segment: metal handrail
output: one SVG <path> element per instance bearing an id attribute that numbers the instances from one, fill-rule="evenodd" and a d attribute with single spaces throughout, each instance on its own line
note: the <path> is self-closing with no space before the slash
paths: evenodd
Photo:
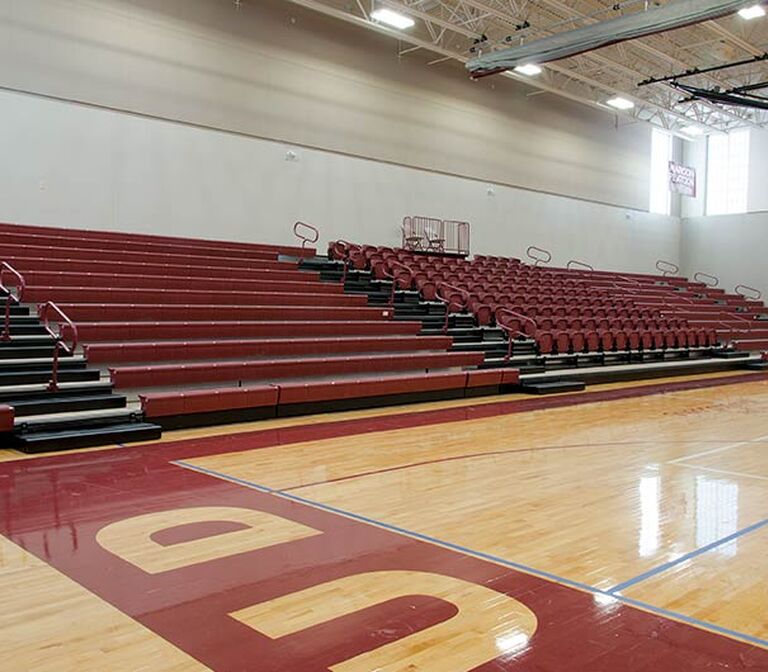
<path id="1" fill-rule="evenodd" d="M 9 295 L 12 294 L 11 287 L 6 287 L 4 281 L 5 272 L 9 272 L 17 278 L 19 284 L 15 286 L 17 293 L 15 299 L 17 303 L 21 303 L 26 286 L 25 280 L 22 274 L 6 261 L 3 261 L 0 265 L 0 290 L 6 291 Z"/>
<path id="2" fill-rule="evenodd" d="M 55 342 L 51 380 L 49 381 L 48 390 L 54 392 L 59 389 L 58 376 L 59 362 L 60 352 L 64 352 L 69 355 L 74 355 L 76 349 L 79 341 L 78 331 L 76 326 L 68 316 L 53 302 L 50 301 L 42 304 L 38 308 L 38 315 L 43 321 L 43 326 L 48 333 L 54 338 Z M 70 327 L 71 345 L 67 345 L 61 327 L 62 323 Z M 58 328 L 58 332 L 54 330 L 51 324 L 51 312 L 55 313 L 58 318 L 55 324 Z"/>
<path id="3" fill-rule="evenodd" d="M 762 292 L 756 288 L 741 284 L 739 284 L 734 288 L 734 292 L 743 298 L 758 301 L 762 298 Z M 750 296 L 744 292 L 738 290 L 747 290 L 754 295 Z"/>
<path id="4" fill-rule="evenodd" d="M 552 259 L 552 254 L 548 250 L 532 245 L 527 248 L 526 253 L 527 256 L 535 261 L 534 266 L 538 266 L 539 263 L 548 264 Z M 547 256 L 545 257 L 538 257 L 530 253 L 533 251 L 542 252 Z"/>
<path id="5" fill-rule="evenodd" d="M 712 288 L 719 286 L 720 281 L 718 277 L 702 272 L 696 272 L 693 277 L 694 281 L 700 282 L 705 285 Z M 704 278 L 705 278 L 710 280 L 714 282 L 705 282 Z"/>
<path id="6" fill-rule="evenodd" d="M 384 274 L 392 279 L 392 283 L 389 302 L 389 306 L 394 306 L 394 299 L 397 288 L 397 281 L 394 273 L 391 273 L 387 267 L 387 263 L 391 264 L 394 267 L 399 267 L 405 269 L 409 276 L 410 281 L 409 286 L 412 286 L 415 275 L 414 271 L 408 266 L 396 260 L 391 260 L 387 262 L 382 262 Z"/>
<path id="7" fill-rule="evenodd" d="M 441 291 L 444 287 L 461 294 L 464 302 L 462 307 L 466 307 L 470 296 L 468 291 L 450 284 L 444 281 L 436 282 L 435 294 L 437 299 L 446 304 L 446 310 L 443 328 L 443 334 L 447 333 L 450 315 L 448 308 L 450 305 L 450 300 L 441 295 Z"/>
<path id="8" fill-rule="evenodd" d="M 657 260 L 655 265 L 656 269 L 660 271 L 664 277 L 671 275 L 679 275 L 680 269 L 678 265 L 668 261 L 659 259 L 661 260 Z"/>
<path id="9" fill-rule="evenodd" d="M 568 270 L 572 270 L 570 266 L 580 266 L 588 269 L 594 271 L 594 267 L 587 263 L 574 259 L 568 261 L 566 267 Z"/>
<path id="10" fill-rule="evenodd" d="M 312 225 L 299 221 L 294 224 L 293 231 L 295 236 L 303 241 L 301 247 L 303 250 L 307 243 L 314 244 L 319 240 L 319 230 Z M 314 237 L 308 237 L 300 232 L 301 227 L 303 227 L 313 232 L 314 232 Z"/>
<path id="11" fill-rule="evenodd" d="M 27 285 L 22 274 L 7 262 L 0 263 L 0 290 L 7 292 L 5 306 L 3 331 L 0 340 L 6 342 L 10 340 L 10 328 L 11 306 L 13 302 L 20 304 Z M 4 283 L 4 277 L 7 271 L 16 277 L 18 283 L 15 287 L 16 291 L 16 296 L 14 296 L 10 286 L 6 287 Z"/>
<path id="12" fill-rule="evenodd" d="M 359 250 L 363 247 L 358 244 L 347 241 L 343 239 L 339 239 L 334 243 L 340 244 L 346 247 L 346 257 L 342 260 L 343 266 L 343 271 L 341 281 L 342 286 L 345 285 L 351 260 L 351 253 L 354 248 Z"/>
<path id="13" fill-rule="evenodd" d="M 538 324 L 534 319 L 506 308 L 498 308 L 495 315 L 497 326 L 508 335 L 508 349 L 507 354 L 504 359 L 507 361 L 511 358 L 514 346 L 513 335 L 528 338 L 530 335 L 520 330 L 515 330 L 502 322 L 498 317 L 505 315 L 509 315 L 521 320 L 532 323 L 535 329 L 538 330 Z"/>

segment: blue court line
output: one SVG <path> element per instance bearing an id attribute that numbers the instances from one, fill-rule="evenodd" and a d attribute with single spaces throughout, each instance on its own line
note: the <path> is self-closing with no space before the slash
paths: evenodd
<path id="1" fill-rule="evenodd" d="M 265 493 L 277 496 L 374 526 L 467 555 L 488 561 L 560 584 L 596 595 L 601 595 L 655 614 L 759 646 L 768 648 L 768 640 L 727 628 L 617 594 L 613 594 L 607 591 L 542 570 L 487 553 L 475 550 L 361 515 L 277 489 L 262 485 L 220 472 L 179 460 L 170 462 L 178 466 Z"/>
<path id="2" fill-rule="evenodd" d="M 768 520 L 767 518 L 723 538 L 701 547 L 678 558 L 655 567 L 641 574 L 622 583 L 618 584 L 607 590 L 608 594 L 615 594 L 675 567 L 708 552 L 768 525 Z"/>

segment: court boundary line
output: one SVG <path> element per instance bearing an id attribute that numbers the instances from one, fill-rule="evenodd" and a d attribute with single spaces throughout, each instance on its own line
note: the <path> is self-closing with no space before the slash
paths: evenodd
<path id="1" fill-rule="evenodd" d="M 768 481 L 768 476 L 764 476 L 757 474 L 751 474 L 744 472 L 740 472 L 708 467 L 683 462 L 681 463 L 667 463 L 673 466 L 690 468 L 717 474 L 746 478 Z"/>
<path id="2" fill-rule="evenodd" d="M 356 473 L 304 484 L 292 485 L 280 488 L 280 492 L 288 492 L 310 487 L 343 482 L 378 475 L 436 464 L 440 464 L 470 459 L 477 459 L 542 451 L 561 450 L 575 450 L 581 448 L 601 448 L 643 446 L 649 445 L 658 446 L 660 441 L 617 441 L 613 442 L 570 444 L 534 446 L 529 448 L 519 448 L 504 450 L 487 451 L 483 452 L 449 456 Z M 727 474 L 768 480 L 768 477 L 705 468 L 678 462 L 674 460 L 663 464 L 694 467 Z M 762 443 L 762 436 L 758 440 L 747 440 L 737 445 L 748 445 L 754 443 Z M 681 441 L 675 440 L 674 443 L 693 443 L 698 444 L 707 442 L 703 440 L 687 441 Z M 710 439 L 708 442 L 718 442 Z M 208 459 L 204 457 L 195 459 Z"/>
<path id="3" fill-rule="evenodd" d="M 723 452 L 746 445 L 759 443 L 768 440 L 768 434 L 751 439 L 746 440 L 720 447 L 685 456 L 668 461 L 667 464 L 679 464 L 691 460 Z"/>
<path id="4" fill-rule="evenodd" d="M 491 554 L 466 547 L 381 521 L 359 514 L 266 486 L 227 474 L 179 460 L 174 460 L 169 463 L 182 468 L 294 502 L 353 520 L 469 556 L 478 558 L 546 580 L 594 595 L 602 596 L 657 615 L 763 648 L 768 649 L 768 640 L 731 629 L 618 594 L 613 594 L 599 588 Z"/>
<path id="5" fill-rule="evenodd" d="M 756 531 L 768 525 L 768 518 L 765 518 L 722 538 L 708 544 L 683 555 L 676 559 L 662 564 L 652 568 L 607 590 L 609 594 L 618 594 L 620 592 L 661 574 L 673 568 L 686 562 L 732 542 L 746 535 Z"/>

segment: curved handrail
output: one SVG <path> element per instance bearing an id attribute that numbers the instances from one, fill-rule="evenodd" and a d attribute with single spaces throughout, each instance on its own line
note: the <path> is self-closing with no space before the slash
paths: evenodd
<path id="1" fill-rule="evenodd" d="M 734 288 L 734 292 L 743 298 L 751 300 L 758 301 L 762 298 L 762 292 L 756 288 L 748 286 L 743 284 L 739 284 Z M 751 296 L 744 292 L 738 290 L 747 290 L 753 294 Z"/>
<path id="2" fill-rule="evenodd" d="M 671 275 L 679 275 L 680 269 L 678 265 L 671 262 L 664 260 L 660 259 L 657 260 L 655 265 L 656 269 L 660 271 L 664 277 Z"/>
<path id="3" fill-rule="evenodd" d="M 42 304 L 38 308 L 38 315 L 43 321 L 43 325 L 45 329 L 55 340 L 51 379 L 48 386 L 49 391 L 56 392 L 59 388 L 58 377 L 60 350 L 69 355 L 73 355 L 77 347 L 79 340 L 77 327 L 67 315 L 53 302 L 50 301 Z M 61 329 L 61 324 L 66 324 L 70 329 L 71 341 L 71 345 L 67 345 Z M 55 313 L 54 317 L 58 318 L 55 324 L 58 326 L 58 332 L 53 329 L 51 325 L 51 317 L 50 313 Z"/>
<path id="4" fill-rule="evenodd" d="M 536 321 L 532 318 L 507 308 L 502 307 L 496 310 L 497 325 L 499 322 L 498 317 L 501 315 L 508 315 L 521 320 L 525 322 L 529 322 L 533 325 L 535 329 L 538 329 L 538 325 Z M 524 335 L 524 332 L 520 332 Z"/>
<path id="5" fill-rule="evenodd" d="M 3 331 L 0 340 L 5 342 L 10 341 L 10 328 L 11 306 L 12 302 L 20 303 L 25 291 L 26 283 L 23 275 L 7 262 L 0 263 L 0 289 L 7 293 L 5 305 Z M 16 296 L 14 296 L 10 286 L 6 287 L 4 283 L 4 276 L 8 272 L 17 277 Z"/>
<path id="6" fill-rule="evenodd" d="M 42 304 L 38 308 L 38 315 L 43 322 L 43 325 L 47 332 L 55 339 L 64 343 L 66 349 L 69 354 L 73 354 L 79 342 L 79 337 L 77 328 L 73 321 L 51 300 Z M 57 332 L 51 327 L 51 312 L 55 313 L 58 318 L 55 323 L 58 326 L 65 324 L 70 328 L 72 345 L 67 346 L 61 331 Z"/>
<path id="7" fill-rule="evenodd" d="M 566 270 L 572 270 L 571 266 L 580 266 L 589 270 L 594 271 L 594 267 L 587 263 L 574 259 L 567 261 Z"/>
<path id="8" fill-rule="evenodd" d="M 718 277 L 702 272 L 696 272 L 693 277 L 694 281 L 700 282 L 705 285 L 712 288 L 719 286 L 720 281 Z M 705 279 L 710 280 L 714 282 L 707 282 Z"/>
<path id="9" fill-rule="evenodd" d="M 298 220 L 294 225 L 293 230 L 294 235 L 299 239 L 302 240 L 301 248 L 304 249 L 307 243 L 314 244 L 319 240 L 319 230 L 314 226 Z M 302 228 L 310 231 L 314 233 L 314 236 L 308 236 L 302 232 Z"/>
<path id="10" fill-rule="evenodd" d="M 508 335 L 508 349 L 507 354 L 504 359 L 508 361 L 512 355 L 514 344 L 512 336 L 522 336 L 526 338 L 531 336 L 520 330 L 515 330 L 502 322 L 498 317 L 505 315 L 509 315 L 515 318 L 532 323 L 535 329 L 538 330 L 538 324 L 534 319 L 511 310 L 507 308 L 498 308 L 495 314 L 497 326 Z"/>
<path id="11" fill-rule="evenodd" d="M 394 299 L 397 288 L 397 281 L 395 275 L 387 268 L 387 264 L 389 264 L 393 267 L 399 267 L 405 269 L 409 276 L 409 286 L 412 286 L 415 275 L 413 269 L 399 261 L 393 259 L 387 262 L 382 262 L 383 266 L 383 271 L 386 276 L 392 279 L 392 283 L 390 295 L 389 305 L 394 306 Z"/>
<path id="12" fill-rule="evenodd" d="M 527 248 L 526 253 L 527 256 L 535 261 L 534 266 L 538 266 L 540 263 L 547 264 L 552 261 L 552 254 L 548 250 L 532 245 Z M 538 257 L 532 254 L 532 251 L 542 252 L 546 257 Z"/>
<path id="13" fill-rule="evenodd" d="M 330 244 L 339 244 L 346 247 L 345 256 L 342 260 L 343 270 L 341 281 L 341 285 L 345 285 L 349 269 L 350 262 L 352 264 L 351 254 L 354 250 L 358 250 L 362 249 L 362 245 L 342 239 L 339 239 Z"/>
<path id="14" fill-rule="evenodd" d="M 10 296 L 12 295 L 11 288 L 5 286 L 4 278 L 7 272 L 16 277 L 19 284 L 14 286 L 18 293 L 14 300 L 18 303 L 21 303 L 26 286 L 25 280 L 22 274 L 6 261 L 3 261 L 0 265 L 0 290 L 4 290 Z"/>
<path id="15" fill-rule="evenodd" d="M 444 281 L 437 281 L 435 288 L 435 295 L 438 300 L 446 304 L 445 318 L 443 328 L 443 333 L 447 333 L 450 315 L 448 308 L 450 304 L 450 300 L 441 295 L 441 290 L 445 287 L 452 291 L 458 292 L 462 296 L 463 302 L 462 307 L 467 307 L 468 300 L 470 295 L 468 291 L 450 284 Z"/>

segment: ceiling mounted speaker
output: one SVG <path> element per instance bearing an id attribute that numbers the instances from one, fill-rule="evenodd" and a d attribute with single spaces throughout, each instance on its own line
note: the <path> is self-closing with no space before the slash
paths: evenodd
<path id="1" fill-rule="evenodd" d="M 675 29 L 728 15 L 754 5 L 756 0 L 679 0 L 658 8 L 625 15 L 614 19 L 559 33 L 518 46 L 487 53 L 467 61 L 467 67 L 474 78 L 516 68 L 528 64 L 541 64 L 565 58 L 613 44 Z"/>

